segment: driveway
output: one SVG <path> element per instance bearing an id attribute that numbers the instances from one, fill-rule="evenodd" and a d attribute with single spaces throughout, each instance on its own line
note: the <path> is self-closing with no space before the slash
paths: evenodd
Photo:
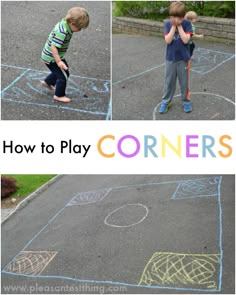
<path id="1" fill-rule="evenodd" d="M 235 247 L 234 243 L 235 177 L 228 175 L 157 175 L 146 176 L 142 175 L 102 175 L 68 175 L 60 178 L 47 189 L 35 198 L 25 207 L 11 216 L 2 226 L 2 293 L 97 293 L 167 293 L 172 294 L 184 293 L 189 294 L 204 293 L 234 293 L 234 265 Z"/>
<path id="2" fill-rule="evenodd" d="M 117 34 L 113 34 L 112 47 L 113 45 L 112 70 L 113 85 L 112 89 L 113 107 L 112 118 L 115 120 L 233 120 L 235 117 L 235 50 L 233 45 L 203 41 L 196 41 L 196 47 L 191 64 L 191 97 L 193 112 L 186 114 L 184 113 L 180 97 L 179 85 L 176 90 L 176 94 L 169 112 L 161 115 L 159 113 L 159 106 L 162 98 L 164 82 L 165 60 L 165 50 L 166 46 L 163 38 L 135 35 Z"/>

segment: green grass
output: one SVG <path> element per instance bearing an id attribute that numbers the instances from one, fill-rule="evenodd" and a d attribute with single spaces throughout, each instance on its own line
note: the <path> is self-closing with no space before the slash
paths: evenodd
<path id="1" fill-rule="evenodd" d="M 15 193 L 10 196 L 16 198 L 19 198 L 25 197 L 27 196 L 49 181 L 51 179 L 57 175 L 27 175 L 19 174 L 17 175 L 9 174 L 7 175 L 1 175 L 4 176 L 11 177 L 15 179 L 16 179 L 17 184 L 18 188 L 16 192 Z"/>

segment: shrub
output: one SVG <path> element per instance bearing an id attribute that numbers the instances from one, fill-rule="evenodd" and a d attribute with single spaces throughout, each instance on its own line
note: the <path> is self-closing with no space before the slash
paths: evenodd
<path id="1" fill-rule="evenodd" d="M 200 15 L 219 17 L 228 18 L 234 18 L 235 16 L 235 2 L 233 1 L 216 1 L 212 2 L 208 1 L 204 1 L 203 4 L 202 11 L 204 12 Z"/>
<path id="2" fill-rule="evenodd" d="M 168 17 L 168 8 L 171 2 L 172 1 L 114 1 L 114 7 L 113 14 L 116 16 L 125 16 L 130 17 L 147 19 L 162 20 Z M 199 15 L 204 16 L 212 16 L 219 17 L 234 18 L 235 12 L 235 1 L 183 1 L 186 6 L 186 11 L 193 10 Z"/>
<path id="3" fill-rule="evenodd" d="M 17 188 L 16 180 L 13 178 L 2 176 L 1 177 L 1 199 L 8 197 L 16 191 L 18 187 Z"/>
<path id="4" fill-rule="evenodd" d="M 124 16 L 138 18 L 149 19 L 160 20 L 166 18 L 168 15 L 168 11 L 169 3 L 164 1 L 118 1 L 114 2 L 114 10 L 113 12 L 115 16 Z"/>

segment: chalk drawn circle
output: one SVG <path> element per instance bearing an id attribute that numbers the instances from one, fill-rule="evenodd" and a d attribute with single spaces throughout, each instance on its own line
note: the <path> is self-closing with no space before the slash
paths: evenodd
<path id="1" fill-rule="evenodd" d="M 191 92 L 191 96 L 198 95 L 196 96 L 202 95 L 210 97 L 213 97 L 213 99 L 221 101 L 221 100 L 227 103 L 232 104 L 235 108 L 235 102 L 228 98 L 222 95 L 217 94 L 208 92 Z M 161 102 L 157 104 L 153 111 L 153 120 L 156 120 L 156 118 L 159 113 L 158 109 L 161 104 Z M 178 94 L 173 97 L 181 97 L 181 94 Z"/>
<path id="2" fill-rule="evenodd" d="M 142 204 L 137 203 L 135 204 L 127 204 L 120 207 L 116 209 L 109 213 L 109 215 L 105 218 L 104 223 L 109 226 L 114 227 L 122 228 L 123 227 L 130 227 L 136 225 L 140 223 L 147 217 L 148 213 L 148 208 Z"/>
<path id="3" fill-rule="evenodd" d="M 231 103 L 231 104 L 235 105 L 235 102 L 234 102 L 228 98 L 224 96 L 218 94 L 206 92 L 191 92 L 191 95 L 204 95 L 213 96 L 218 99 L 222 99 L 226 101 L 227 102 Z M 179 97 L 182 95 L 180 94 L 176 95 L 173 97 Z"/>

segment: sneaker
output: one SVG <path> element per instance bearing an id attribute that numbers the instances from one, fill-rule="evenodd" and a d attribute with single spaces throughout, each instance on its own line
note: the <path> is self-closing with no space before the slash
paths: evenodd
<path id="1" fill-rule="evenodd" d="M 171 105 L 171 101 L 170 101 L 167 103 L 162 102 L 159 109 L 159 113 L 162 114 L 168 112 L 169 109 Z"/>
<path id="2" fill-rule="evenodd" d="M 192 112 L 192 108 L 191 104 L 187 103 L 186 103 L 184 104 L 183 105 L 185 114 L 186 113 Z"/>

